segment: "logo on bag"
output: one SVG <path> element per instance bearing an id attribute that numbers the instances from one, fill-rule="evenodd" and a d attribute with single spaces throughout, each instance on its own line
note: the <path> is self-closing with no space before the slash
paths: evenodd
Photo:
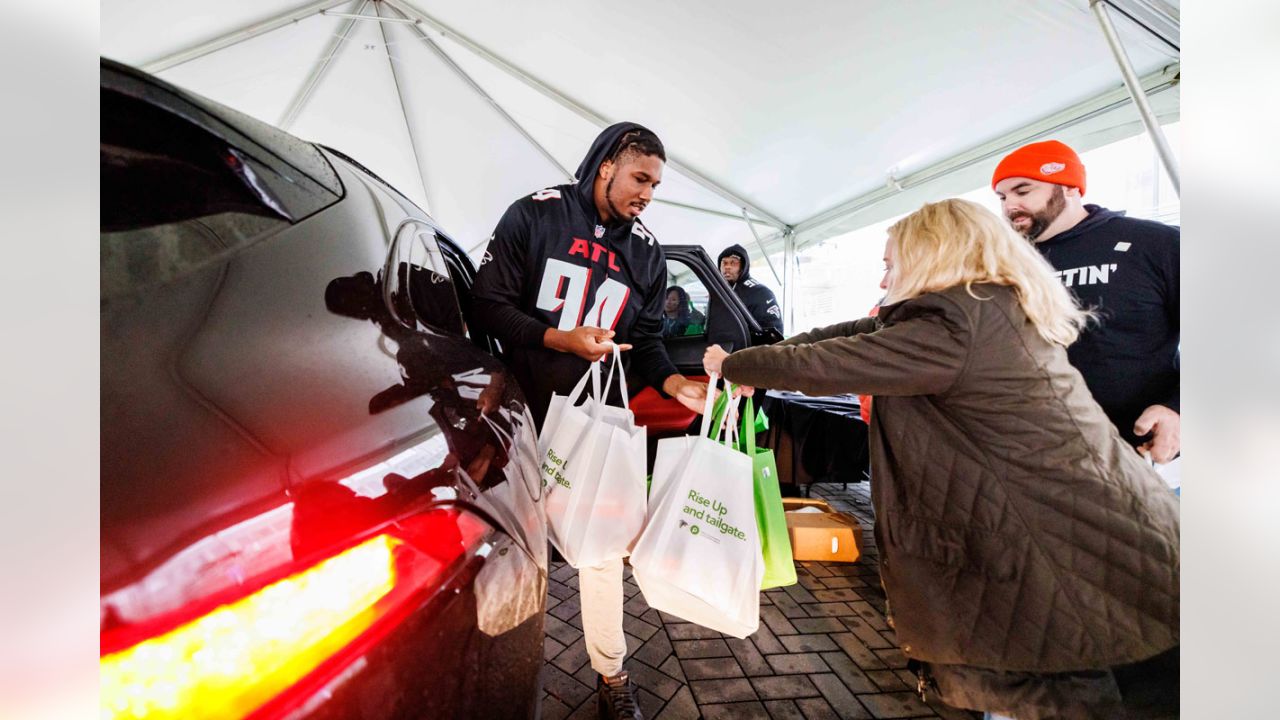
<path id="1" fill-rule="evenodd" d="M 690 526 L 690 531 L 692 535 L 698 535 L 700 531 L 699 526 L 695 525 Z"/>

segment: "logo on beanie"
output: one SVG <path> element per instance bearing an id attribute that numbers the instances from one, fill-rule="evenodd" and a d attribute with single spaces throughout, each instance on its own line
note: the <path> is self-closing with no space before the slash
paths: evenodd
<path id="1" fill-rule="evenodd" d="M 1040 168 L 1040 173 L 1043 175 L 1051 175 L 1062 171 L 1066 169 L 1065 164 L 1056 162 L 1044 163 Z"/>

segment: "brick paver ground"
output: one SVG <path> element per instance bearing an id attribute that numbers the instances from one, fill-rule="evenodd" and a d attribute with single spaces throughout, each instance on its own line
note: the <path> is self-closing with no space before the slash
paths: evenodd
<path id="1" fill-rule="evenodd" d="M 646 718 L 660 720 L 760 718 L 778 720 L 937 718 L 967 720 L 981 716 L 921 701 L 914 691 L 915 681 L 884 618 L 884 597 L 879 581 L 867 484 L 857 483 L 845 488 L 815 484 L 814 495 L 826 498 L 833 508 L 856 516 L 864 527 L 864 554 L 857 563 L 797 563 L 798 584 L 761 593 L 761 624 L 757 633 L 742 641 L 648 608 L 627 567 L 625 578 L 625 628 L 629 654 L 626 665 L 638 690 L 639 703 Z M 596 718 L 595 679 L 584 647 L 576 571 L 563 563 L 552 563 L 547 612 L 542 710 L 544 720 Z"/>

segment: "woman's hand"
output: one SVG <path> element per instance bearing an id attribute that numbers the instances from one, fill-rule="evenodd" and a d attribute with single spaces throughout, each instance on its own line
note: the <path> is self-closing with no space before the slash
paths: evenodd
<path id="1" fill-rule="evenodd" d="M 705 371 L 710 374 L 722 375 L 722 361 L 730 355 L 724 350 L 717 343 L 707 348 L 704 354 L 703 362 Z"/>

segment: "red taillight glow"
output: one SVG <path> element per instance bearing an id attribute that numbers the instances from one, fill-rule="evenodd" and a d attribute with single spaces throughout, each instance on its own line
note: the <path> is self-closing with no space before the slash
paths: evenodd
<path id="1" fill-rule="evenodd" d="M 487 525 L 464 513 L 437 511 L 400 526 L 399 538 L 384 533 L 164 633 L 103 656 L 100 661 L 100 715 L 104 720 L 131 718 L 243 718 L 282 695 L 378 624 L 394 615 L 417 590 L 437 583 L 442 570 L 489 531 Z M 448 540 L 440 542 L 442 528 Z"/>

